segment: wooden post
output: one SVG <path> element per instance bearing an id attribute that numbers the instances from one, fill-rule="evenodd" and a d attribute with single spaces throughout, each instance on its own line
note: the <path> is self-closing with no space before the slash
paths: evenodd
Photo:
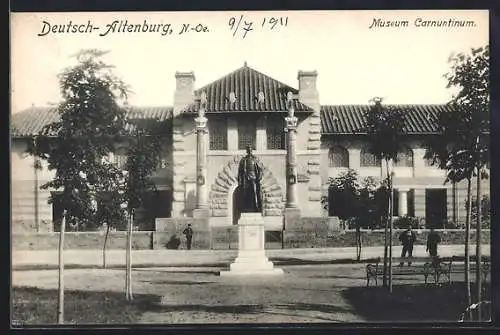
<path id="1" fill-rule="evenodd" d="M 391 293 L 393 288 L 392 281 L 393 283 L 392 272 L 392 261 L 393 255 L 392 257 L 393 243 L 393 222 L 392 218 L 393 214 L 393 175 L 391 170 L 391 173 L 389 179 L 389 186 L 390 184 L 389 191 L 390 191 L 389 196 L 389 251 L 389 290 Z M 392 166 L 391 169 L 392 170 Z"/>
<path id="2" fill-rule="evenodd" d="M 57 319 L 58 324 L 64 324 L 64 239 L 66 220 L 66 215 L 67 211 L 64 209 L 60 228 L 58 257 L 59 255 L 59 271 L 58 294 L 58 302 Z"/>
<path id="3" fill-rule="evenodd" d="M 481 169 L 478 165 L 477 172 L 477 199 L 476 236 L 476 273 L 477 295 L 477 303 L 480 303 L 482 299 L 482 293 L 481 260 L 482 256 L 481 243 L 481 204 Z M 481 312 L 481 307 L 479 304 L 477 313 L 478 317 L 478 321 L 482 321 Z"/>
<path id="4" fill-rule="evenodd" d="M 133 218 L 134 210 L 132 209 L 129 215 L 129 219 L 127 236 L 127 240 L 126 275 L 126 299 L 129 300 L 133 300 L 132 287 L 132 265 L 131 267 L 132 259 L 131 253 L 132 249 L 132 234 Z"/>
<path id="5" fill-rule="evenodd" d="M 34 191 L 33 189 L 34 195 L 34 213 L 36 230 L 39 234 L 40 230 L 39 207 L 39 184 L 38 167 L 40 163 L 35 153 L 34 158 L 33 164 L 34 176 Z M 35 136 L 33 139 L 33 145 L 36 151 L 37 143 L 37 139 Z"/>
<path id="6" fill-rule="evenodd" d="M 126 229 L 127 227 L 126 242 L 126 255 L 125 274 L 125 288 L 126 298 L 128 301 L 129 295 L 129 268 L 129 247 L 128 249 L 129 243 L 129 233 L 130 219 L 130 215 L 131 214 L 127 213 L 127 224 Z"/>
<path id="7" fill-rule="evenodd" d="M 388 259 L 388 232 L 389 216 L 387 216 L 385 220 L 384 227 L 384 251 L 383 272 L 383 287 L 387 287 L 388 273 L 387 275 Z M 390 209 L 390 205 L 388 205 L 388 212 Z"/>
<path id="8" fill-rule="evenodd" d="M 465 230 L 465 251 L 464 249 L 465 257 L 465 265 L 464 263 L 465 273 L 466 292 L 467 300 L 467 307 L 472 306 L 471 293 L 470 268 L 470 239 L 471 217 L 472 204 L 471 195 L 471 190 L 472 182 L 470 176 L 467 180 L 467 208 Z M 469 309 L 467 312 L 470 321 L 472 320 L 471 316 L 471 312 Z"/>

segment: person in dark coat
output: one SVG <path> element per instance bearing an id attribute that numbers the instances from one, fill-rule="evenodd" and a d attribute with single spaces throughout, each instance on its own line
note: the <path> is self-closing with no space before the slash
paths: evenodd
<path id="1" fill-rule="evenodd" d="M 246 149 L 247 155 L 240 160 L 238 168 L 238 183 L 241 193 L 241 199 L 243 208 L 241 208 L 241 212 L 259 212 L 262 210 L 261 185 L 260 186 L 262 172 L 256 158 L 252 153 L 252 147 L 247 145 Z"/>
<path id="2" fill-rule="evenodd" d="M 411 226 L 409 226 L 407 230 L 406 230 L 400 234 L 399 239 L 401 242 L 403 247 L 402 249 L 400 266 L 404 266 L 404 257 L 405 259 L 407 252 L 408 254 L 408 266 L 411 266 L 411 261 L 413 249 L 414 244 L 416 240 L 416 235 Z"/>
<path id="3" fill-rule="evenodd" d="M 187 224 L 189 225 L 184 229 L 183 233 L 186 237 L 187 243 L 187 249 L 190 250 L 191 250 L 191 246 L 193 234 L 193 230 L 191 226 L 191 224 Z"/>
<path id="4" fill-rule="evenodd" d="M 427 246 L 426 250 L 432 258 L 433 264 L 436 264 L 436 261 L 438 256 L 437 251 L 438 245 L 441 241 L 441 237 L 440 236 L 434 229 L 435 228 L 431 228 L 427 238 Z"/>

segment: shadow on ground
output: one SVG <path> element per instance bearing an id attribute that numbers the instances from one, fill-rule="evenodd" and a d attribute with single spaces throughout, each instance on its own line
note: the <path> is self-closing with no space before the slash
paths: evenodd
<path id="1" fill-rule="evenodd" d="M 313 260 L 294 258 L 274 257 L 270 257 L 270 260 L 276 265 L 284 266 L 303 265 L 354 264 L 374 263 L 377 260 L 373 258 L 367 259 L 363 259 L 359 261 L 352 259 Z M 182 267 L 189 268 L 201 268 L 199 267 L 207 268 L 211 267 L 216 268 L 226 268 L 232 261 L 227 262 L 208 263 L 200 264 L 188 264 L 190 263 L 182 264 L 157 264 L 153 263 L 133 264 L 133 269 L 162 268 L 174 267 L 178 268 Z M 17 271 L 48 270 L 58 270 L 58 265 L 29 264 L 27 265 L 13 265 L 13 270 Z M 90 265 L 74 264 L 66 264 L 64 269 L 103 269 L 102 265 L 88 264 Z M 125 265 L 116 265 L 112 264 L 107 266 L 106 269 L 125 269 Z"/>
<path id="2" fill-rule="evenodd" d="M 357 264 L 372 263 L 377 260 L 374 258 L 366 259 L 362 259 L 358 261 L 354 259 L 343 259 L 321 260 L 307 260 L 296 258 L 272 257 L 268 258 L 276 265 L 290 266 L 295 265 L 325 265 L 329 264 L 333 265 L 348 264 Z"/>
<path id="3" fill-rule="evenodd" d="M 352 308 L 343 306 L 339 306 L 327 304 L 323 304 L 301 303 L 289 303 L 287 304 L 277 304 L 273 305 L 274 307 L 296 311 L 311 311 L 325 313 L 351 313 L 353 312 Z"/>
<path id="4" fill-rule="evenodd" d="M 174 270 L 169 270 L 168 268 L 164 268 L 165 270 L 160 271 L 164 273 L 186 274 L 209 275 L 218 276 L 220 271 L 216 270 L 180 270 L 177 268 Z M 142 272 L 159 272 L 157 267 L 153 268 L 138 268 L 134 269 L 135 271 Z"/>
<path id="5" fill-rule="evenodd" d="M 456 322 L 467 306 L 466 293 L 466 286 L 464 282 L 458 283 L 446 284 L 438 286 L 421 284 L 415 285 L 394 285 L 392 294 L 385 288 L 380 286 L 376 287 L 353 287 L 345 289 L 341 294 L 352 306 L 356 313 L 369 322 L 431 322 L 435 321 L 448 322 Z M 488 282 L 484 284 L 485 292 L 483 298 L 485 300 L 490 300 L 490 286 Z M 483 311 L 484 319 L 489 319 L 489 311 Z M 474 286 L 472 284 L 472 301 L 475 301 Z"/>
<path id="6" fill-rule="evenodd" d="M 196 281 L 176 280 L 140 280 L 141 282 L 154 284 L 159 285 L 200 285 L 213 284 L 213 282 L 200 281 Z"/>
<path id="7" fill-rule="evenodd" d="M 65 323 L 70 324 L 128 324 L 138 322 L 142 312 L 142 306 L 146 306 L 157 303 L 161 300 L 161 296 L 140 294 L 135 294 L 133 302 L 128 302 L 125 298 L 125 294 L 121 292 L 98 292 L 65 290 Z M 11 316 L 13 325 L 52 325 L 57 323 L 57 305 L 58 291 L 28 287 L 13 287 L 11 296 L 12 306 L 12 312 Z"/>
<path id="8" fill-rule="evenodd" d="M 174 304 L 170 305 L 165 303 L 161 304 L 153 304 L 149 303 L 147 304 L 142 304 L 141 308 L 146 312 L 164 313 L 169 312 L 187 312 L 192 311 L 199 312 L 218 313 L 241 314 L 253 314 L 262 312 L 264 310 L 264 306 L 260 304 L 251 304 L 229 305 L 213 305 L 191 304 Z"/>

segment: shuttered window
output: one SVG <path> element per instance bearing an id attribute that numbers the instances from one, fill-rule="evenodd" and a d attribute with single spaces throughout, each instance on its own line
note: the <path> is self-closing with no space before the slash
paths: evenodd
<path id="1" fill-rule="evenodd" d="M 253 120 L 251 119 L 238 120 L 238 150 L 245 150 L 247 146 L 251 146 L 252 148 L 256 148 L 256 119 Z"/>
<path id="2" fill-rule="evenodd" d="M 380 167 L 381 165 L 381 160 L 379 159 L 369 151 L 366 149 L 362 149 L 360 155 L 360 163 L 361 167 Z"/>
<path id="3" fill-rule="evenodd" d="M 272 150 L 284 150 L 286 147 L 286 134 L 284 130 L 285 126 L 284 117 L 280 116 L 276 116 L 272 117 L 268 117 L 266 121 L 267 149 Z"/>
<path id="4" fill-rule="evenodd" d="M 349 156 L 348 151 L 343 147 L 339 146 L 335 146 L 329 149 L 329 167 L 339 167 L 348 168 L 349 166 Z"/>

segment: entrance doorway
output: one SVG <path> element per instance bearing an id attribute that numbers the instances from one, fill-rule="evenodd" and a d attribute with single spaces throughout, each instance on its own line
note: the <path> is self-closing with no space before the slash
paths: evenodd
<path id="1" fill-rule="evenodd" d="M 447 219 L 447 189 L 426 189 L 425 197 L 426 213 L 426 227 L 443 228 L 444 224 Z"/>

